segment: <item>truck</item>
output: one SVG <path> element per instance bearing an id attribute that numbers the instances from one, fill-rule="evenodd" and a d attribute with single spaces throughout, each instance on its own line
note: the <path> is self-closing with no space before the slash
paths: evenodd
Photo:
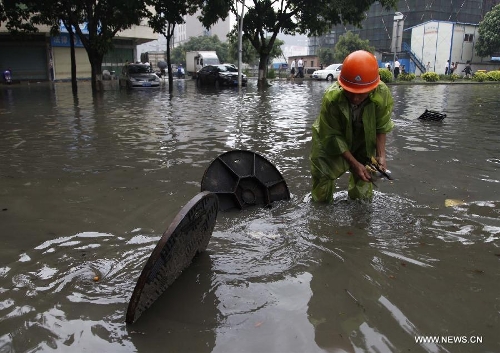
<path id="1" fill-rule="evenodd" d="M 187 51 L 186 54 L 186 74 L 191 75 L 192 78 L 196 78 L 196 74 L 198 70 L 200 70 L 203 66 L 210 65 L 220 64 L 219 59 L 215 51 Z"/>

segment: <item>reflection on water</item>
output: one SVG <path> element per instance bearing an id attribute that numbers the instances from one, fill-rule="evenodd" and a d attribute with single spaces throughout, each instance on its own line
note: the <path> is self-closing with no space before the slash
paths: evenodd
<path id="1" fill-rule="evenodd" d="M 326 82 L 277 82 L 265 90 L 258 90 L 250 83 L 240 95 L 236 89 L 199 89 L 190 80 L 176 80 L 172 95 L 164 86 L 158 90 L 109 90 L 95 97 L 85 83 L 80 84 L 78 98 L 73 97 L 68 84 L 1 87 L 0 114 L 0 207 L 2 259 L 0 266 L 0 352 L 57 351 L 147 352 L 164 350 L 183 352 L 500 352 L 498 333 L 500 319 L 499 278 L 500 233 L 498 101 L 498 85 L 460 85 L 390 86 L 395 99 L 395 129 L 388 137 L 388 165 L 396 181 L 379 181 L 373 202 L 347 200 L 347 177 L 341 178 L 333 205 L 311 203 L 309 169 L 310 126 L 316 117 Z M 199 191 L 203 172 L 214 158 L 231 149 L 248 149 L 267 157 L 283 173 L 293 199 L 270 208 L 220 213 L 209 247 L 135 325 L 124 325 L 126 308 L 141 269 L 161 235 L 178 211 Z M 480 337 L 482 344 L 455 344 L 442 341 L 415 343 L 415 336 Z M 448 114 L 443 122 L 424 122 L 417 119 L 427 108 Z"/>

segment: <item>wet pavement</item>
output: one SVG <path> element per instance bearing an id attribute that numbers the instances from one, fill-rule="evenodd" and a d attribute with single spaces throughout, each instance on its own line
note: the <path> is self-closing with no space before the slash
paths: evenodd
<path id="1" fill-rule="evenodd" d="M 390 86 L 395 100 L 394 127 L 387 140 L 388 167 L 396 181 L 380 181 L 372 203 L 347 200 L 347 177 L 341 178 L 333 205 L 311 203 L 308 156 L 311 137 L 310 128 L 319 111 L 321 97 L 329 83 L 313 81 L 275 81 L 267 90 L 258 90 L 253 81 L 239 94 L 237 89 L 198 88 L 191 80 L 175 80 L 172 95 L 166 87 L 133 91 L 110 89 L 93 98 L 88 82 L 79 83 L 78 98 L 72 96 L 70 83 L 0 86 L 0 352 L 60 351 L 119 352 L 449 352 L 499 352 L 500 304 L 500 183 L 499 84 L 409 85 Z M 208 248 L 134 325 L 125 325 L 126 309 L 139 274 L 160 237 L 181 208 L 199 192 L 204 171 L 217 156 L 234 148 L 257 152 L 274 164 L 286 180 L 292 199 L 275 203 L 272 207 L 220 213 Z M 417 119 L 427 108 L 448 114 L 442 122 L 428 122 Z M 434 335 L 434 342 L 415 342 Z"/>

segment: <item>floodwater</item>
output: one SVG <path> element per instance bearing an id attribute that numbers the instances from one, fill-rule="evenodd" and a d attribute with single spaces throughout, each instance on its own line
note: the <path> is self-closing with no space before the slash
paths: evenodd
<path id="1" fill-rule="evenodd" d="M 278 82 L 260 92 L 251 81 L 240 95 L 236 89 L 200 89 L 190 80 L 175 80 L 172 96 L 167 89 L 129 91 L 110 89 L 93 99 L 88 82 L 79 83 L 78 99 L 72 96 L 70 83 L 0 86 L 0 352 L 242 352 L 246 353 L 387 352 L 500 352 L 500 85 L 491 84 L 411 85 L 391 86 L 395 101 L 393 118 L 396 125 L 387 142 L 388 166 L 396 181 L 379 181 L 373 202 L 349 201 L 346 193 L 347 177 L 341 178 L 333 205 L 311 203 L 308 159 L 311 137 L 310 127 L 318 113 L 321 97 L 329 83 L 312 81 Z M 234 149 L 252 150 L 271 161 L 285 177 L 292 200 L 277 202 L 270 208 L 256 207 L 240 211 L 220 212 L 208 248 L 134 325 L 124 324 L 127 306 L 140 273 L 153 248 L 181 208 L 199 193 L 204 171 L 218 155 Z M 427 122 L 417 119 L 427 108 L 448 114 L 442 122 Z"/>

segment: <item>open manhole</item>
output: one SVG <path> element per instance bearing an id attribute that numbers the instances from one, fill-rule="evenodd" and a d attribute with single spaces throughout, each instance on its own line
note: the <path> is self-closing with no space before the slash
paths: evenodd
<path id="1" fill-rule="evenodd" d="M 211 237 L 216 221 L 219 208 L 217 196 L 213 193 L 206 191 L 198 194 L 187 203 L 176 216 L 157 244 L 145 265 L 138 280 L 130 300 L 126 316 L 126 323 L 130 324 L 136 321 L 141 314 L 154 303 L 157 299 L 174 281 L 186 267 L 190 265 L 196 254 L 205 250 Z"/>
<path id="2" fill-rule="evenodd" d="M 225 211 L 233 208 L 242 209 L 256 205 L 270 206 L 275 201 L 290 199 L 290 194 L 286 183 L 282 175 L 272 163 L 262 156 L 252 151 L 240 150 L 233 150 L 219 155 L 209 166 L 205 171 L 202 179 L 201 186 L 201 191 L 210 191 L 216 194 L 219 199 L 219 206 L 220 210 Z"/>

